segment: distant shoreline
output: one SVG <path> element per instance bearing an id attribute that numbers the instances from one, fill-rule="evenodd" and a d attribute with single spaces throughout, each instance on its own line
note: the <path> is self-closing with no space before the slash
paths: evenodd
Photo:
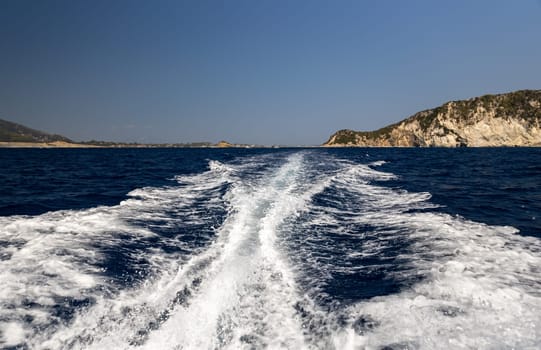
<path id="1" fill-rule="evenodd" d="M 49 142 L 10 142 L 0 141 L 0 148 L 102 148 L 94 145 L 81 144 L 77 143 L 70 143 L 61 141 Z"/>
<path id="2" fill-rule="evenodd" d="M 252 145 L 232 145 L 226 146 L 214 145 L 186 146 L 175 144 L 124 144 L 120 143 L 111 145 L 96 145 L 80 143 L 70 143 L 61 141 L 51 142 L 10 142 L 0 141 L 0 148 L 23 149 L 41 149 L 45 148 L 52 149 L 69 149 L 81 148 L 104 149 L 126 149 L 130 148 L 147 149 L 156 148 L 199 149 L 269 149 L 308 148 L 338 149 L 343 148 L 358 149 L 365 148 L 369 149 L 386 148 L 386 149 L 393 148 L 405 149 L 406 148 L 416 148 L 427 149 L 432 148 L 457 149 L 457 147 L 435 146 L 429 147 L 423 146 L 419 147 L 411 146 L 368 146 L 346 145 L 327 145 L 305 146 L 274 146 Z M 518 146 L 519 145 L 509 146 L 471 146 L 462 148 L 540 148 L 541 144 L 536 145 Z"/>
<path id="3" fill-rule="evenodd" d="M 230 144 L 225 145 L 223 144 L 193 145 L 187 144 L 188 145 L 179 144 L 148 144 L 126 143 L 116 143 L 99 145 L 95 144 L 81 143 L 70 143 L 62 141 L 48 142 L 12 142 L 0 141 L 0 148 L 183 148 L 187 149 L 192 148 L 210 148 L 214 149 L 237 148 L 247 149 L 254 148 L 305 148 L 322 147 L 320 146 L 274 146 Z"/>

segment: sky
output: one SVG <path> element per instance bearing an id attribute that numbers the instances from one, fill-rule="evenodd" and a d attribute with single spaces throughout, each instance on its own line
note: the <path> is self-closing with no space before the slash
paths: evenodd
<path id="1" fill-rule="evenodd" d="M 462 0 L 448 1 L 420 0 L 321 1 L 279 0 L 177 0 L 173 1 L 103 0 L 0 0 L 0 118 L 81 141 L 94 139 L 124 142 L 186 142 L 226 140 L 230 142 L 269 145 L 319 145 L 338 129 L 373 130 L 403 119 L 421 110 L 436 107 L 448 101 L 524 89 L 541 89 L 541 0 Z"/>

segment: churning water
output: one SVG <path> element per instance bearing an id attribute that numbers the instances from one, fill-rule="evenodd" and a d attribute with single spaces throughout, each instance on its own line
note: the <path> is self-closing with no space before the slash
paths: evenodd
<path id="1" fill-rule="evenodd" d="M 541 149 L 414 150 L 350 149 L 308 150 L 1 150 L 0 221 L 0 349 L 471 349 L 539 349 L 541 345 L 541 224 Z"/>

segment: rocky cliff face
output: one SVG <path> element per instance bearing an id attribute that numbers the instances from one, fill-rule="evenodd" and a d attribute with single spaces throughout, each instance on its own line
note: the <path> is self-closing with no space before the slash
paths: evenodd
<path id="1" fill-rule="evenodd" d="M 466 100 L 449 102 L 437 108 L 420 112 L 400 122 L 375 131 L 367 132 L 361 132 L 349 130 L 341 130 L 332 135 L 324 146 L 426 147 L 460 147 L 511 146 L 541 146 L 541 90 L 523 90 L 510 93 L 495 95 L 487 95 Z"/>

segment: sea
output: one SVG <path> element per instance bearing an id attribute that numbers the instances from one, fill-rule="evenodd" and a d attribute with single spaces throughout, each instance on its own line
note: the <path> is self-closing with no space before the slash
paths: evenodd
<path id="1" fill-rule="evenodd" d="M 387 350 L 420 349 L 541 349 L 541 148 L 339 148 L 273 149 L 0 149 L 0 349 L 368 349 Z"/>

